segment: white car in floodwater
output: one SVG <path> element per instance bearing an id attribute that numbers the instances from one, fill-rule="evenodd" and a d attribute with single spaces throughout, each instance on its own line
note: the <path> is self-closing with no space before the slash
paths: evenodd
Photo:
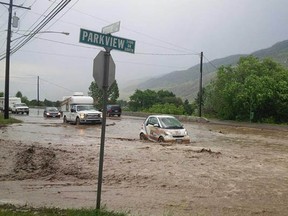
<path id="1" fill-rule="evenodd" d="M 142 125 L 140 132 L 140 139 L 143 140 L 149 140 L 157 142 L 169 142 L 186 143 L 190 143 L 190 138 L 186 129 L 184 128 L 182 123 L 177 119 L 173 116 L 169 115 L 149 115 L 145 120 Z"/>

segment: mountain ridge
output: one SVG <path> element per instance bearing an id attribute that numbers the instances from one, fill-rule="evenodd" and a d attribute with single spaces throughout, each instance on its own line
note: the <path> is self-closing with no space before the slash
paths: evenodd
<path id="1" fill-rule="evenodd" d="M 174 71 L 161 76 L 153 77 L 145 81 L 132 86 L 132 85 L 126 87 L 120 90 L 120 96 L 125 94 L 127 98 L 123 97 L 121 98 L 127 99 L 133 94 L 136 89 L 143 90 L 149 89 L 157 91 L 161 89 L 170 91 L 174 93 L 177 97 L 181 97 L 183 100 L 187 99 L 190 101 L 194 100 L 199 90 L 200 68 L 200 64 L 196 64 L 186 70 Z M 284 40 L 276 43 L 270 47 L 253 52 L 250 54 L 238 54 L 212 60 L 207 63 L 203 63 L 203 67 L 202 82 L 204 88 L 216 75 L 217 69 L 221 66 L 236 65 L 238 62 L 240 57 L 251 55 L 255 56 L 261 59 L 266 58 L 270 58 L 283 65 L 287 67 L 288 65 L 288 40 Z"/>

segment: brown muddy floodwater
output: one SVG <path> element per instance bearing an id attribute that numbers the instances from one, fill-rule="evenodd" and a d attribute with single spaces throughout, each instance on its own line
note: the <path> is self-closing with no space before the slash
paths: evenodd
<path id="1" fill-rule="evenodd" d="M 181 216 L 193 215 L 288 215 L 288 126 L 279 126 L 214 122 L 205 123 L 189 122 L 183 122 L 191 138 L 191 144 L 162 144 L 139 140 L 139 129 L 145 118 L 124 116 L 107 118 L 104 165 L 101 204 L 111 210 L 129 212 L 129 215 L 145 216 L 152 215 L 158 216 L 169 215 Z M 32 110 L 30 116 L 14 115 L 12 116 L 21 119 L 23 123 L 0 128 L 0 203 L 9 203 L 22 205 L 70 208 L 80 208 L 85 207 L 96 208 L 96 196 L 101 125 L 83 125 L 77 126 L 62 123 L 62 119 L 43 119 L 41 110 Z"/>

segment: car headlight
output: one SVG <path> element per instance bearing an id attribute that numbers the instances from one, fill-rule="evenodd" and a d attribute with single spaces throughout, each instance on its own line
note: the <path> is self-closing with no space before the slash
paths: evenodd
<path id="1" fill-rule="evenodd" d="M 80 116 L 80 118 L 83 118 L 81 119 L 85 118 L 85 114 L 83 113 L 81 113 Z"/>
<path id="2" fill-rule="evenodd" d="M 166 135 L 172 135 L 170 132 L 166 131 L 163 133 Z"/>

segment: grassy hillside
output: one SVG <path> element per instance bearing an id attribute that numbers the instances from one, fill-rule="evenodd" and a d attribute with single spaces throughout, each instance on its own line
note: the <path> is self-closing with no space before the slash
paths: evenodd
<path id="1" fill-rule="evenodd" d="M 183 99 L 187 99 L 190 101 L 194 100 L 199 90 L 200 64 L 198 64 L 186 70 L 172 72 L 157 78 L 152 78 L 143 82 L 138 83 L 137 85 L 129 86 L 120 90 L 120 95 L 126 99 L 135 92 L 136 89 L 144 90 L 147 89 L 158 90 L 162 89 L 167 90 L 172 92 Z M 254 52 L 251 54 L 259 58 L 271 58 L 276 61 L 288 67 L 288 40 L 281 42 L 277 43 L 270 48 L 264 49 Z M 203 63 L 203 86 L 210 82 L 212 78 L 216 75 L 217 68 L 223 65 L 234 65 L 238 62 L 240 57 L 245 55 L 238 54 L 240 55 L 234 55 L 219 59 L 216 59 L 208 63 Z"/>

